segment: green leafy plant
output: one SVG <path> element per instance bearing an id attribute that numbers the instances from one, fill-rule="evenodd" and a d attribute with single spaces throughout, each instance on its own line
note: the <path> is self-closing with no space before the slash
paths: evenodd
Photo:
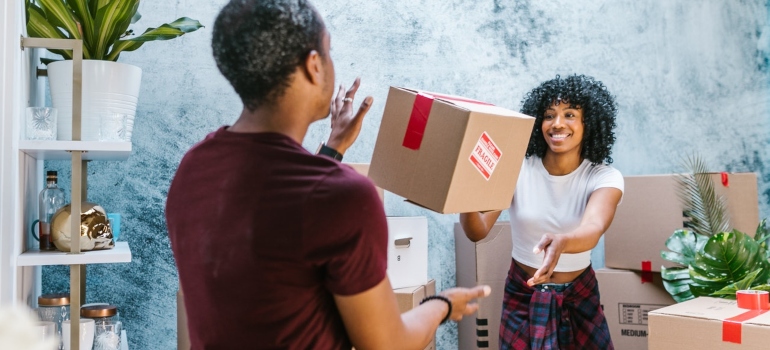
<path id="1" fill-rule="evenodd" d="M 28 34 L 33 37 L 65 39 L 83 39 L 83 59 L 116 61 L 123 51 L 134 51 L 149 41 L 173 39 L 203 27 L 199 21 L 183 17 L 155 28 L 148 28 L 141 35 L 133 36 L 133 31 L 127 28 L 141 18 L 138 11 L 140 0 L 26 0 L 27 26 Z M 67 59 L 72 59 L 72 52 L 68 50 L 49 50 Z"/>
<path id="2" fill-rule="evenodd" d="M 680 197 L 685 209 L 685 213 L 690 219 L 687 225 L 689 229 L 675 231 L 666 242 L 666 247 L 671 251 L 661 251 L 662 258 L 683 266 L 669 268 L 661 267 L 661 274 L 665 288 L 678 303 L 700 296 L 709 296 L 734 299 L 736 291 L 743 289 L 770 290 L 770 266 L 768 245 L 770 238 L 765 219 L 760 223 L 753 238 L 737 230 L 727 232 L 729 225 L 727 218 L 725 201 L 715 191 L 703 161 L 696 157 L 690 157 L 686 163 L 693 173 L 679 177 Z"/>

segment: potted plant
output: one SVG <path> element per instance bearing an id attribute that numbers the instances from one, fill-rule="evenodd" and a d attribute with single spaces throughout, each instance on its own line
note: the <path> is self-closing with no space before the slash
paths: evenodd
<path id="1" fill-rule="evenodd" d="M 116 62 L 122 52 L 133 51 L 149 41 L 173 39 L 203 27 L 199 21 L 183 17 L 155 28 L 148 28 L 140 36 L 128 27 L 142 17 L 137 13 L 140 0 L 26 0 L 27 32 L 32 37 L 83 40 L 83 85 L 82 140 L 97 140 L 100 115 L 107 113 L 119 113 L 129 116 L 129 129 L 133 123 L 141 79 L 141 69 L 135 66 Z M 63 57 L 63 61 L 48 62 L 48 73 L 53 106 L 59 109 L 57 126 L 59 140 L 71 140 L 71 126 L 72 52 L 67 50 L 49 50 Z"/>

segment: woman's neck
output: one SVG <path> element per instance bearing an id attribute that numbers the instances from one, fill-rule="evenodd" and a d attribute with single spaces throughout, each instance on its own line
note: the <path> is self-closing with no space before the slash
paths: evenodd
<path id="1" fill-rule="evenodd" d="M 567 154 L 557 154 L 549 151 L 548 150 L 542 160 L 543 165 L 550 175 L 555 176 L 561 176 L 569 174 L 576 170 L 584 160 L 580 157 L 579 153 L 571 152 Z"/>

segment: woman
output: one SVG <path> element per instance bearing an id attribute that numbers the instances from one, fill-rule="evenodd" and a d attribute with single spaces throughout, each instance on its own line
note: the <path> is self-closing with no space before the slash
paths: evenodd
<path id="1" fill-rule="evenodd" d="M 612 163 L 611 148 L 615 140 L 614 132 L 616 111 L 614 99 L 603 84 L 590 77 L 575 75 L 564 78 L 557 77 L 545 82 L 526 95 L 521 112 L 536 117 L 535 123 L 512 203 L 509 209 L 513 240 L 512 261 L 506 284 L 500 331 L 501 349 L 613 349 L 606 321 L 600 307 L 598 287 L 590 262 L 590 253 L 611 223 L 623 192 L 623 178 L 620 172 L 608 165 Z M 501 214 L 497 212 L 461 214 L 460 220 L 468 238 L 475 242 L 484 238 Z"/>

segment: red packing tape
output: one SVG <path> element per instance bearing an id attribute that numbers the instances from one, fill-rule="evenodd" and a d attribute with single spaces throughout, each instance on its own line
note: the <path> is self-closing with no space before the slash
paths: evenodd
<path id="1" fill-rule="evenodd" d="M 476 100 L 446 95 L 431 93 L 417 93 L 402 145 L 407 148 L 414 150 L 419 150 L 423 139 L 426 127 L 431 110 L 434 98 L 439 98 L 447 100 L 493 106 L 492 104 Z"/>
<path id="2" fill-rule="evenodd" d="M 432 106 L 433 98 L 424 94 L 418 93 L 416 96 L 402 145 L 407 148 L 414 150 L 419 150 L 424 134 L 425 130 Z"/>
<path id="3" fill-rule="evenodd" d="M 728 173 L 724 172 L 721 172 L 721 180 L 724 187 L 729 187 L 729 177 Z"/>
<path id="4" fill-rule="evenodd" d="M 722 341 L 741 344 L 742 340 L 742 323 L 770 311 L 770 293 L 761 291 L 747 291 L 741 290 L 736 293 L 737 304 L 739 308 L 751 310 L 731 318 L 725 319 L 722 324 Z"/>
<path id="5" fill-rule="evenodd" d="M 653 274 L 651 268 L 651 261 L 642 261 L 642 273 L 641 278 L 642 280 L 642 284 L 647 283 L 653 283 Z"/>

